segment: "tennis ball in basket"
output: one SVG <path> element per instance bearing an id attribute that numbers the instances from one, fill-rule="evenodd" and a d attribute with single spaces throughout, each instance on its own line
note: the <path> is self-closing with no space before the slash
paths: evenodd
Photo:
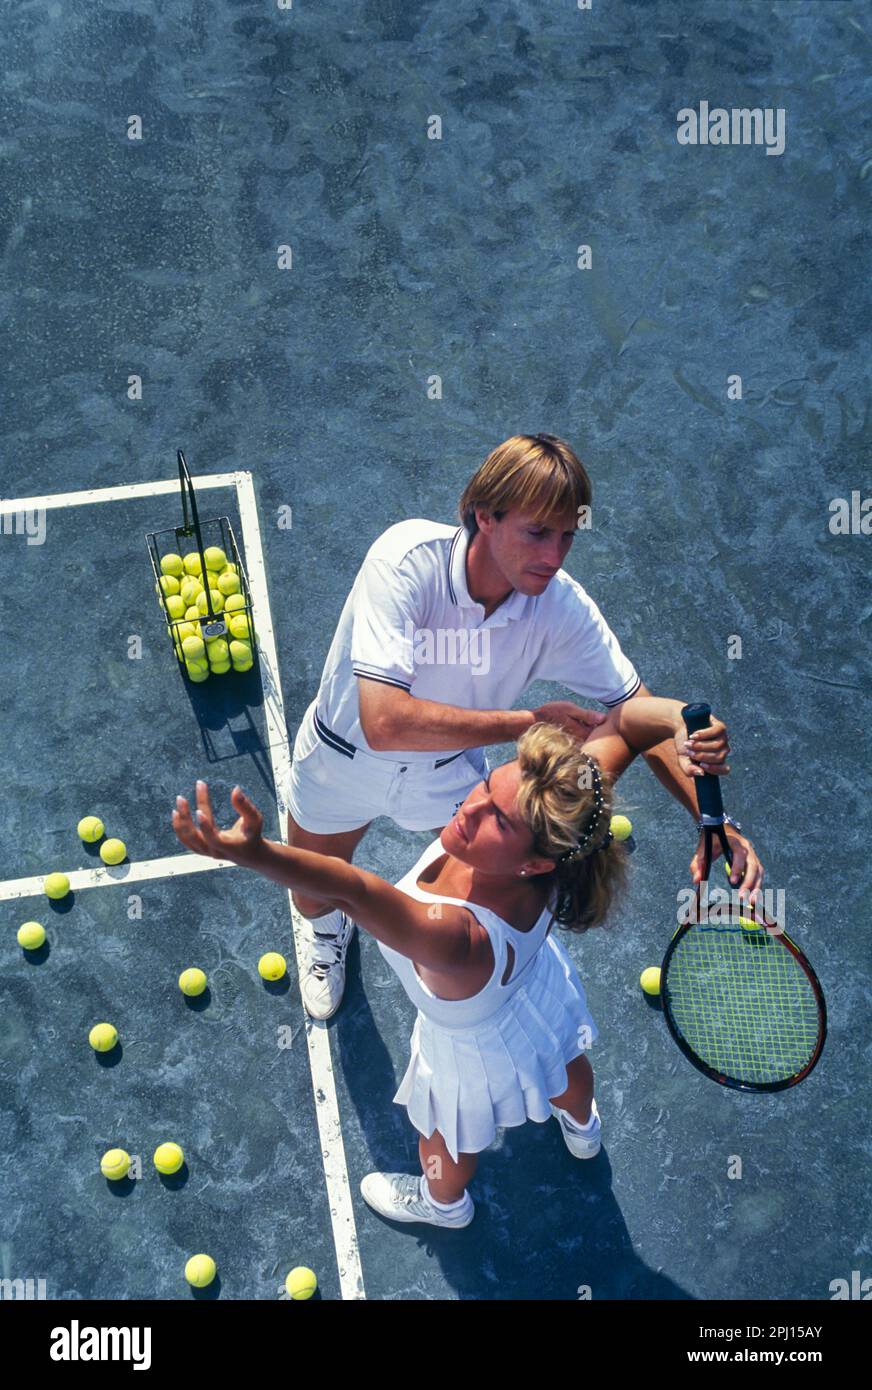
<path id="1" fill-rule="evenodd" d="M 131 1162 L 130 1156 L 124 1150 L 115 1148 L 108 1151 L 102 1157 L 100 1166 L 103 1176 L 110 1180 L 115 1181 L 122 1179 L 127 1175 Z"/>
<path id="2" fill-rule="evenodd" d="M 205 681 L 209 678 L 210 670 L 208 662 L 202 663 L 195 663 L 185 662 L 186 671 L 190 680 L 194 683 L 201 683 Z"/>
<path id="3" fill-rule="evenodd" d="M 69 878 L 64 874 L 59 872 L 55 872 L 48 875 L 44 881 L 44 891 L 49 898 L 56 900 L 61 899 L 69 893 L 70 889 L 70 885 Z"/>
<path id="4" fill-rule="evenodd" d="M 219 589 L 223 595 L 227 596 L 239 592 L 241 587 L 239 579 L 237 575 L 230 571 L 224 571 L 218 576 L 217 583 Z"/>
<path id="5" fill-rule="evenodd" d="M 30 920 L 20 926 L 17 933 L 18 944 L 25 950 L 38 950 L 45 942 L 46 936 L 45 930 L 41 924 Z"/>
<path id="6" fill-rule="evenodd" d="M 82 841 L 89 843 L 94 843 L 100 840 L 105 832 L 103 823 L 98 817 L 92 815 L 81 818 L 77 826 L 77 832 Z"/>
<path id="7" fill-rule="evenodd" d="M 199 617 L 200 619 L 200 611 L 195 603 L 188 607 L 183 616 L 185 621 L 193 625 L 197 634 L 199 634 L 200 630 Z"/>
<path id="8" fill-rule="evenodd" d="M 179 1145 L 171 1142 L 165 1142 L 158 1146 L 153 1157 L 154 1164 L 159 1173 L 166 1175 L 171 1175 L 179 1171 L 184 1162 L 184 1154 Z"/>
<path id="9" fill-rule="evenodd" d="M 186 605 L 191 605 L 196 603 L 197 595 L 201 592 L 203 587 L 195 577 L 189 576 L 182 581 L 179 593 Z"/>
<path id="10" fill-rule="evenodd" d="M 242 612 L 237 612 L 231 614 L 226 620 L 231 635 L 240 641 L 250 643 L 252 639 L 252 631 L 250 621 L 246 613 Z"/>
<path id="11" fill-rule="evenodd" d="M 220 675 L 229 672 L 232 668 L 232 663 L 228 660 L 221 663 L 210 664 L 210 669 L 212 674 Z"/>
<path id="12" fill-rule="evenodd" d="M 613 838 L 617 841 L 624 841 L 628 839 L 632 832 L 632 823 L 625 815 L 615 815 L 611 817 L 610 828 Z"/>
<path id="13" fill-rule="evenodd" d="M 184 569 L 189 575 L 198 576 L 202 573 L 202 564 L 199 553 L 195 550 L 187 553 L 183 558 Z"/>
<path id="14" fill-rule="evenodd" d="M 114 866 L 120 864 L 127 856 L 126 846 L 122 840 L 115 838 L 111 838 L 106 840 L 100 848 L 100 856 L 104 863 Z"/>
<path id="15" fill-rule="evenodd" d="M 180 585 L 179 581 L 176 577 L 169 575 L 163 575 L 156 587 L 156 591 L 161 593 L 164 597 L 178 595 L 180 591 Z"/>
<path id="16" fill-rule="evenodd" d="M 161 558 L 160 565 L 162 574 L 168 576 L 177 577 L 183 573 L 184 565 L 181 556 L 175 553 L 168 553 Z"/>
<path id="17" fill-rule="evenodd" d="M 274 981 L 282 978 L 286 971 L 286 963 L 284 958 L 281 954 L 274 952 L 264 953 L 258 963 L 258 970 L 263 980 Z"/>
<path id="18" fill-rule="evenodd" d="M 206 548 L 204 553 L 207 569 L 219 572 L 223 570 L 227 563 L 227 558 L 224 550 L 216 546 L 211 546 Z"/>
<path id="19" fill-rule="evenodd" d="M 170 618 L 174 621 L 179 620 L 187 616 L 185 608 L 185 603 L 179 595 L 170 595 L 165 600 L 165 608 Z"/>
<path id="20" fill-rule="evenodd" d="M 211 665 L 222 665 L 230 660 L 228 643 L 223 637 L 217 637 L 207 645 L 207 654 L 208 660 Z"/>
<path id="21" fill-rule="evenodd" d="M 293 1300 L 300 1301 L 310 1299 L 313 1295 L 317 1288 L 317 1279 L 313 1271 L 305 1267 L 296 1267 L 289 1272 L 285 1282 L 286 1291 Z"/>
<path id="22" fill-rule="evenodd" d="M 209 596 L 211 603 L 213 612 L 217 613 L 222 611 L 224 607 L 224 597 L 219 590 L 210 587 Z M 206 615 L 208 611 L 205 589 L 197 598 L 196 603 L 201 615 Z"/>
<path id="23" fill-rule="evenodd" d="M 251 646 L 248 642 L 240 640 L 232 640 L 229 645 L 229 653 L 234 665 L 250 665 L 253 659 Z"/>
<path id="24" fill-rule="evenodd" d="M 205 654 L 205 644 L 199 636 L 188 636 L 183 639 L 182 644 L 183 650 L 187 659 L 191 661 L 201 660 Z"/>
<path id="25" fill-rule="evenodd" d="M 114 1026 L 108 1023 L 101 1023 L 93 1026 L 89 1033 L 88 1041 L 93 1050 L 100 1052 L 107 1052 L 113 1049 L 118 1041 L 118 1033 Z"/>
<path id="26" fill-rule="evenodd" d="M 232 593 L 227 598 L 225 604 L 225 611 L 230 612 L 244 608 L 246 604 L 245 596 L 240 593 Z"/>
<path id="27" fill-rule="evenodd" d="M 206 974 L 199 968 L 188 968 L 181 973 L 178 981 L 179 987 L 186 996 L 193 997 L 201 995 L 206 988 L 207 980 Z"/>
<path id="28" fill-rule="evenodd" d="M 177 624 L 175 630 L 176 636 L 180 643 L 183 643 L 188 636 L 199 637 L 199 623 L 187 622 Z"/>
<path id="29" fill-rule="evenodd" d="M 213 1282 L 217 1272 L 215 1261 L 207 1254 L 200 1253 L 191 1257 L 185 1265 L 185 1278 L 190 1285 L 197 1288 L 205 1288 Z"/>
<path id="30" fill-rule="evenodd" d="M 660 991 L 661 971 L 659 967 L 649 967 L 642 971 L 640 978 L 640 983 L 641 987 L 646 994 L 653 996 L 659 995 Z"/>

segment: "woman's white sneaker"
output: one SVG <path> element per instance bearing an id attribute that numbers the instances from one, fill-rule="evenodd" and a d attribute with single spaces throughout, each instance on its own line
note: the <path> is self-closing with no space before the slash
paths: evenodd
<path id="1" fill-rule="evenodd" d="M 312 1018 L 323 1020 L 330 1018 L 337 1010 L 343 997 L 345 987 L 347 950 L 355 930 L 355 923 L 343 912 L 338 932 L 318 933 L 316 920 L 309 923 L 311 938 L 309 944 L 309 964 L 301 983 L 302 996 L 306 1010 Z"/>
<path id="2" fill-rule="evenodd" d="M 576 1121 L 564 1111 L 551 1104 L 552 1114 L 558 1119 L 568 1150 L 576 1157 L 584 1159 L 595 1157 L 601 1149 L 601 1123 L 595 1099 L 591 1100 L 591 1119 L 596 1121 L 589 1129 L 581 1129 Z"/>
<path id="3" fill-rule="evenodd" d="M 474 1215 L 474 1204 L 467 1191 L 462 1200 L 449 1210 L 442 1210 L 434 1204 L 423 1190 L 421 1177 L 409 1174 L 373 1172 L 363 1178 L 360 1185 L 361 1193 L 370 1207 L 384 1217 L 395 1221 L 411 1223 L 420 1222 L 448 1228 L 463 1228 L 470 1224 Z"/>

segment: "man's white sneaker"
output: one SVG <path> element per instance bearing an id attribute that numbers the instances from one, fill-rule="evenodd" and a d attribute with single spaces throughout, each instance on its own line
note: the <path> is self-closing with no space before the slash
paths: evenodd
<path id="1" fill-rule="evenodd" d="M 584 1159 L 595 1157 L 601 1149 L 601 1123 L 595 1099 L 591 1101 L 591 1118 L 596 1120 L 590 1130 L 582 1131 L 574 1127 L 578 1124 L 566 1112 L 551 1104 L 551 1111 L 558 1120 L 568 1149 L 576 1157 Z"/>
<path id="2" fill-rule="evenodd" d="M 370 1207 L 381 1215 L 394 1221 L 411 1223 L 420 1222 L 448 1228 L 463 1228 L 470 1224 L 474 1215 L 474 1204 L 467 1191 L 464 1201 L 451 1211 L 442 1211 L 434 1205 L 423 1191 L 421 1177 L 409 1174 L 373 1172 L 363 1178 L 360 1185 L 362 1195 Z"/>
<path id="3" fill-rule="evenodd" d="M 339 931 L 334 933 L 319 933 L 317 929 L 317 919 L 311 924 L 313 936 L 310 944 L 309 965 L 302 981 L 302 995 L 307 1012 L 312 1018 L 323 1020 L 330 1018 L 337 1010 L 344 994 L 347 950 L 355 930 L 355 923 L 343 913 Z"/>

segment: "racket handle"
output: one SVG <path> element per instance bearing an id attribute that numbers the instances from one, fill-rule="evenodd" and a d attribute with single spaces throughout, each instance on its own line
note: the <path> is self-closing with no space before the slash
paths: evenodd
<path id="1" fill-rule="evenodd" d="M 712 774 L 706 773 L 700 778 L 695 778 L 698 803 L 700 814 L 704 823 L 715 824 L 724 824 L 724 811 L 719 778 Z M 710 725 L 711 707 L 705 703 L 685 704 L 681 712 L 689 734 Z"/>

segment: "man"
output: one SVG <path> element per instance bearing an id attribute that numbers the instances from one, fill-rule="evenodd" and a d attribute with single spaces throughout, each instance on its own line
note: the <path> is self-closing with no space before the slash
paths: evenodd
<path id="1" fill-rule="evenodd" d="M 370 548 L 345 603 L 316 694 L 296 736 L 288 801 L 288 842 L 350 861 L 371 820 L 384 814 L 406 829 L 439 832 L 488 769 L 483 745 L 514 740 L 536 720 L 550 720 L 582 738 L 606 716 L 565 701 L 551 701 L 531 711 L 509 708 L 534 679 L 552 680 L 611 707 L 649 692 L 588 593 L 561 568 L 592 495 L 589 475 L 568 445 L 553 435 L 513 436 L 493 451 L 463 491 L 460 528 L 418 519 L 391 526 Z M 310 924 L 310 954 L 301 989 L 309 1015 L 325 1020 L 337 1011 L 344 990 L 345 958 L 354 923 L 316 899 L 294 894 L 295 908 Z M 659 779 L 696 819 L 695 794 L 671 739 L 643 755 Z M 762 880 L 762 864 L 734 821 L 727 829 L 733 851 L 733 879 L 753 900 Z M 698 765 L 718 775 L 728 773 L 726 729 L 716 723 L 704 737 Z M 695 882 L 701 874 L 701 849 L 690 863 Z"/>

